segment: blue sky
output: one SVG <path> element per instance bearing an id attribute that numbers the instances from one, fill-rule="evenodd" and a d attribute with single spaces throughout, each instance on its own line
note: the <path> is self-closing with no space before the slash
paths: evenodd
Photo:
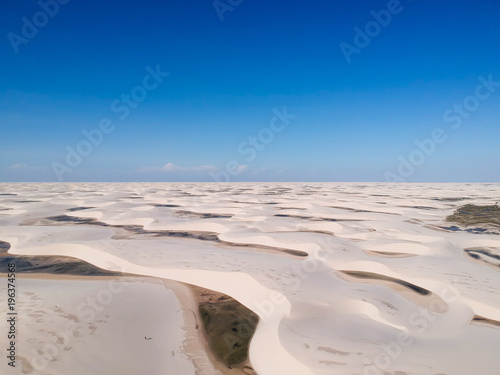
<path id="1" fill-rule="evenodd" d="M 51 0 L 27 1 L 4 0 L 0 6 L 0 132 L 3 144 L 0 150 L 0 181 L 486 181 L 500 182 L 498 142 L 500 111 L 500 3 L 494 0 L 439 2 L 428 0 L 372 1 L 332 0 L 290 1 L 237 0 L 105 1 Z"/>

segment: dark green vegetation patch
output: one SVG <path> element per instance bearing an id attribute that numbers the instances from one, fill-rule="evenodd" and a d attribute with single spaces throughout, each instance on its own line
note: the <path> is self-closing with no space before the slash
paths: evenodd
<path id="1" fill-rule="evenodd" d="M 217 359 L 230 368 L 241 366 L 248 360 L 248 355 L 249 345 L 259 319 L 256 314 L 234 299 L 224 294 L 217 298 L 212 298 L 208 301 L 200 303 L 199 310 L 207 340 L 211 350 Z"/>
<path id="2" fill-rule="evenodd" d="M 497 205 L 487 205 L 483 206 L 471 204 L 467 204 L 457 209 L 454 214 L 447 217 L 446 221 L 457 223 L 469 227 L 469 226 L 484 225 L 493 225 L 499 228 L 500 224 L 500 207 Z"/>

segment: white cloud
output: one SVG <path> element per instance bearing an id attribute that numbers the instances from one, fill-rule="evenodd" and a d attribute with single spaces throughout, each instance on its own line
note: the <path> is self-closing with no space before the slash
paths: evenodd
<path id="1" fill-rule="evenodd" d="M 177 170 L 182 169 L 181 167 L 177 166 L 172 163 L 168 163 L 159 169 L 166 171 L 173 171 Z"/>
<path id="2" fill-rule="evenodd" d="M 237 168 L 237 172 L 240 173 L 246 171 L 248 169 L 248 165 L 239 165 Z"/>
<path id="3" fill-rule="evenodd" d="M 202 165 L 190 167 L 185 167 L 174 164 L 170 162 L 160 167 L 144 167 L 140 168 L 140 172 L 201 172 L 214 171 L 218 169 L 211 165 Z"/>
<path id="4" fill-rule="evenodd" d="M 22 163 L 18 163 L 18 164 L 13 165 L 9 168 L 11 169 L 18 170 L 24 170 L 28 168 L 28 166 L 27 165 Z"/>
<path id="5" fill-rule="evenodd" d="M 8 167 L 8 169 L 13 171 L 28 172 L 35 172 L 46 171 L 47 169 L 46 167 L 34 166 L 30 166 L 26 164 L 22 163 L 18 163 Z"/>

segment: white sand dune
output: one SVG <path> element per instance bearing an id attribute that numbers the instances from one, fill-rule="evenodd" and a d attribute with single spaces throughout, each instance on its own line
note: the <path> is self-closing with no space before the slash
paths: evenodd
<path id="1" fill-rule="evenodd" d="M 228 294 L 258 314 L 261 320 L 251 343 L 250 362 L 259 375 L 317 374 L 498 375 L 500 359 L 495 353 L 500 343 L 500 270 L 487 255 L 474 259 L 464 249 L 481 247 L 500 255 L 499 234 L 447 230 L 446 216 L 465 203 L 492 204 L 500 200 L 500 184 L 360 184 L 295 183 L 267 184 L 135 183 L 131 184 L 36 184 L 0 184 L 0 192 L 15 194 L 0 196 L 0 241 L 10 242 L 12 254 L 73 256 L 108 270 L 130 273 L 158 280 L 173 280 L 196 285 Z M 188 323 L 186 316 L 172 316 L 167 305 L 179 303 L 184 307 L 188 302 L 150 282 L 122 295 L 135 299 L 140 292 L 145 294 L 143 303 L 165 313 L 165 322 L 153 314 L 140 330 L 162 324 L 178 329 Z M 180 366 L 174 374 L 217 373 L 208 365 L 203 371 L 197 365 L 192 351 L 182 343 L 188 334 L 180 330 L 171 338 L 163 337 L 160 346 L 171 347 L 176 355 L 152 359 L 149 374 L 161 374 L 160 370 Z M 87 359 L 92 355 L 94 346 L 104 353 L 121 321 L 125 321 L 141 309 L 127 310 L 127 300 L 108 306 L 114 317 L 103 324 L 98 336 L 87 334 L 80 347 Z M 19 345 L 31 349 L 36 347 L 37 328 L 52 324 L 47 312 Z M 74 357 L 74 352 L 62 350 L 51 374 L 64 374 Z M 55 300 L 57 287 L 47 281 L 42 289 L 29 281 L 24 287 L 42 294 L 47 301 Z M 94 224 L 46 219 L 60 215 L 100 221 Z M 80 279 L 74 287 L 82 291 L 94 284 Z M 132 340 L 114 341 L 117 350 L 128 348 Z M 136 374 L 138 369 L 116 367 L 116 373 Z M 294 256 L 293 251 L 304 251 L 309 257 Z M 115 364 L 101 359 L 97 363 L 109 367 Z M 160 301 L 164 293 L 172 302 Z M 78 301 L 69 299 L 69 307 Z"/>
<path id="2" fill-rule="evenodd" d="M 29 279 L 21 278 L 17 281 L 19 321 L 19 334 L 16 371 L 10 372 L 2 370 L 2 374 L 64 374 L 87 375 L 92 373 L 105 374 L 135 374 L 144 373 L 153 374 L 170 373 L 195 374 L 195 365 L 183 352 L 186 323 L 183 319 L 181 305 L 173 291 L 183 287 L 179 284 L 169 284 L 170 290 L 166 290 L 162 284 L 145 278 L 99 280 L 78 279 L 66 280 L 61 278 L 49 279 Z M 0 326 L 5 333 L 3 318 Z M 146 335 L 152 339 L 145 340 Z"/>

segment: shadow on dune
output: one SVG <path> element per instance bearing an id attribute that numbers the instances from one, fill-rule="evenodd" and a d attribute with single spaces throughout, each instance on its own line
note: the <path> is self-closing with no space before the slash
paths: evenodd
<path id="1" fill-rule="evenodd" d="M 105 270 L 79 259 L 66 256 L 32 256 L 18 255 L 7 253 L 11 246 L 8 242 L 0 241 L 0 273 L 8 273 L 8 263 L 15 263 L 16 267 L 16 273 L 32 273 L 59 274 L 89 276 L 123 276 L 126 274 Z"/>
<path id="2" fill-rule="evenodd" d="M 374 273 L 367 272 L 361 271 L 346 271 L 340 270 L 340 272 L 349 276 L 360 279 L 377 280 L 384 281 L 397 284 L 409 289 L 419 294 L 425 296 L 433 294 L 428 290 L 411 283 L 407 282 L 403 280 Z"/>
<path id="3" fill-rule="evenodd" d="M 180 238 L 189 238 L 204 241 L 208 241 L 237 248 L 251 248 L 257 250 L 282 253 L 299 257 L 307 257 L 308 253 L 303 251 L 256 244 L 244 244 L 221 240 L 216 233 L 212 232 L 190 231 L 147 230 L 144 229 L 143 226 L 133 225 L 111 225 L 94 219 L 86 218 L 81 218 L 63 215 L 49 217 L 44 221 L 43 219 L 35 223 L 30 223 L 30 225 L 51 225 L 49 221 L 53 221 L 64 224 L 75 224 L 79 225 L 83 224 L 100 226 L 125 230 L 128 231 L 126 238 L 132 238 L 135 236 L 142 238 L 175 237 Z"/>

